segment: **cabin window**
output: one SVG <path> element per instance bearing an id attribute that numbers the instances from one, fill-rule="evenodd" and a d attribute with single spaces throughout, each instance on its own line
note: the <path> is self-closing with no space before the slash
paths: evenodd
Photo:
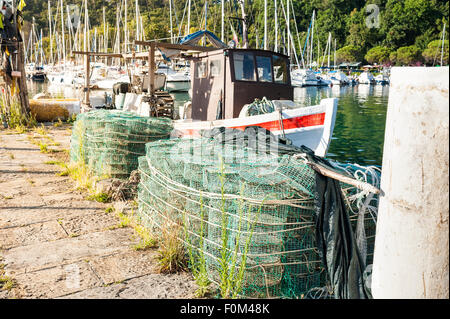
<path id="1" fill-rule="evenodd" d="M 275 82 L 278 83 L 288 84 L 288 72 L 287 61 L 285 58 L 275 55 L 273 55 L 274 73 Z"/>
<path id="2" fill-rule="evenodd" d="M 219 60 L 214 60 L 210 62 L 210 76 L 213 77 L 219 76 L 221 73 L 221 61 Z"/>
<path id="3" fill-rule="evenodd" d="M 197 63 L 196 72 L 197 78 L 206 78 L 207 76 L 207 66 L 206 62 L 199 62 Z"/>
<path id="4" fill-rule="evenodd" d="M 233 56 L 234 66 L 235 80 L 246 81 L 256 81 L 255 75 L 254 64 L 254 57 L 253 53 L 234 53 Z"/>
<path id="5" fill-rule="evenodd" d="M 266 56 L 256 56 L 257 70 L 258 74 L 258 78 L 260 82 L 272 82 L 272 65 L 271 58 Z"/>

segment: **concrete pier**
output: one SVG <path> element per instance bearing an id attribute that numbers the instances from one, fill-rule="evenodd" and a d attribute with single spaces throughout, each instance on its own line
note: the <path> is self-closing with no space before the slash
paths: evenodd
<path id="1" fill-rule="evenodd" d="M 372 291 L 374 298 L 449 298 L 449 104 L 449 67 L 425 68 L 413 67 L 409 68 L 392 68 L 391 83 L 387 115 L 381 186 L 384 195 L 380 200 L 374 257 L 372 284 Z"/>

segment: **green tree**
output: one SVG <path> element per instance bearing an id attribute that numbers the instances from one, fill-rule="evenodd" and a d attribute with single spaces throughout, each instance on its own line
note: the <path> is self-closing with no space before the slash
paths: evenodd
<path id="1" fill-rule="evenodd" d="M 421 54 L 421 50 L 417 47 L 413 45 L 410 46 L 402 47 L 397 50 L 397 54 L 396 59 L 397 63 L 399 63 L 403 65 L 411 65 L 414 63 L 421 62 L 423 59 Z"/>
<path id="2" fill-rule="evenodd" d="M 381 46 L 376 46 L 369 50 L 365 56 L 365 59 L 370 63 L 384 64 L 388 62 L 389 62 L 390 55 L 391 51 L 387 47 Z"/>
<path id="3" fill-rule="evenodd" d="M 428 48 L 423 51 L 422 55 L 424 58 L 426 63 L 432 65 L 437 64 L 435 63 L 440 63 L 441 54 L 442 50 L 442 40 L 436 40 L 430 42 L 427 47 Z M 448 65 L 449 61 L 449 41 L 445 39 L 444 44 L 443 65 Z"/>
<path id="4" fill-rule="evenodd" d="M 381 31 L 384 35 L 384 45 L 394 49 L 403 46 L 414 45 L 416 37 L 426 34 L 430 28 L 432 33 L 436 33 L 436 23 L 437 19 L 441 18 L 443 14 L 439 9 L 435 0 L 389 0 L 386 5 L 386 9 L 381 16 Z"/>
<path id="5" fill-rule="evenodd" d="M 343 47 L 336 51 L 336 55 L 337 63 L 348 62 L 358 62 L 362 60 L 363 56 L 362 51 L 361 53 L 361 48 L 353 45 L 349 45 L 344 47 Z"/>

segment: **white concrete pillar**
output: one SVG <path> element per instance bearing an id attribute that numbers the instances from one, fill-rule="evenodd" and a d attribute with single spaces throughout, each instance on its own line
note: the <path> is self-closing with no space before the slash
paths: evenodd
<path id="1" fill-rule="evenodd" d="M 374 298 L 449 298 L 449 104 L 449 68 L 402 67 L 392 69 L 385 137 L 382 171 L 381 188 L 385 195 L 380 199 L 375 246 L 372 282 L 372 291 Z"/>

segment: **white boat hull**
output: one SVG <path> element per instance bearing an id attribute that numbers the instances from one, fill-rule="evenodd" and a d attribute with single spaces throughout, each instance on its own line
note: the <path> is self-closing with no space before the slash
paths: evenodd
<path id="1" fill-rule="evenodd" d="M 190 88 L 190 81 L 167 81 L 166 84 L 166 90 L 169 92 L 188 92 Z"/>
<path id="2" fill-rule="evenodd" d="M 336 98 L 322 100 L 320 105 L 282 110 L 282 121 L 280 121 L 280 114 L 278 111 L 271 113 L 253 116 L 223 120 L 209 121 L 203 121 L 181 120 L 174 121 L 174 130 L 172 134 L 173 137 L 188 138 L 193 138 L 200 137 L 203 131 L 221 127 L 231 128 L 243 130 L 247 127 L 252 126 L 257 126 L 265 128 L 277 136 L 284 136 L 292 141 L 294 145 L 299 147 L 305 145 L 314 151 L 317 156 L 325 156 L 330 144 L 335 122 L 337 110 L 337 100 Z"/>

